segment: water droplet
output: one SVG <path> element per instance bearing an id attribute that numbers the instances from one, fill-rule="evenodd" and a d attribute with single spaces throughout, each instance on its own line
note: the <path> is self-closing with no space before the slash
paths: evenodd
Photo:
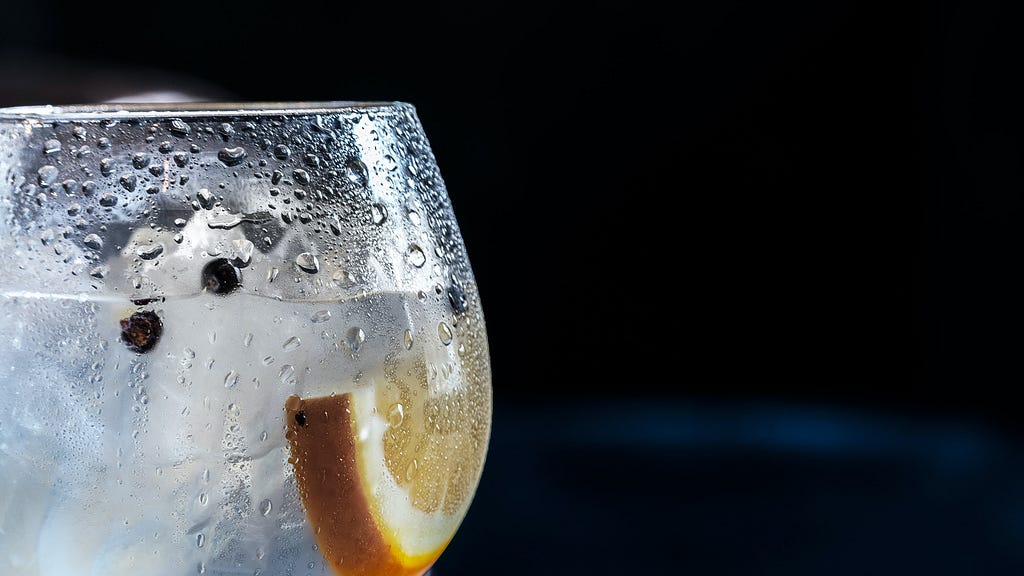
<path id="1" fill-rule="evenodd" d="M 275 360 L 273 356 L 267 356 L 263 358 L 262 363 L 267 366 L 273 364 Z"/>
<path id="2" fill-rule="evenodd" d="M 205 536 L 203 533 L 199 533 L 196 539 L 197 547 L 201 548 L 204 546 L 205 542 Z"/>
<path id="3" fill-rule="evenodd" d="M 296 382 L 294 374 L 295 374 L 295 370 L 293 366 L 289 364 L 286 364 L 281 367 L 278 374 L 280 380 L 282 384 L 295 384 Z"/>
<path id="4" fill-rule="evenodd" d="M 77 203 L 73 203 L 68 206 L 67 211 L 68 215 L 74 216 L 80 213 L 81 209 L 81 205 Z"/>
<path id="5" fill-rule="evenodd" d="M 202 506 L 206 506 L 208 503 L 208 497 L 206 493 L 204 492 L 199 495 L 199 502 Z"/>
<path id="6" fill-rule="evenodd" d="M 131 173 L 122 174 L 119 178 L 119 182 L 122 187 L 128 191 L 134 191 L 137 185 L 137 179 L 135 175 Z"/>
<path id="7" fill-rule="evenodd" d="M 185 167 L 189 160 L 189 154 L 183 151 L 179 151 L 174 153 L 172 157 L 175 163 L 179 167 Z"/>
<path id="8" fill-rule="evenodd" d="M 227 147 L 222 149 L 218 153 L 218 159 L 227 166 L 234 166 L 244 161 L 247 156 L 246 150 L 242 147 Z"/>
<path id="9" fill-rule="evenodd" d="M 329 320 L 331 316 L 330 310 L 323 309 L 315 312 L 312 316 L 311 321 L 314 323 L 321 323 L 325 322 Z"/>
<path id="10" fill-rule="evenodd" d="M 352 327 L 347 332 L 345 338 L 345 342 L 349 349 L 354 353 L 359 351 L 365 341 L 365 332 L 359 327 Z"/>
<path id="11" fill-rule="evenodd" d="M 414 343 L 414 339 L 411 330 L 407 329 L 404 332 L 404 340 L 405 346 L 407 350 L 411 350 Z"/>
<path id="12" fill-rule="evenodd" d="M 225 141 L 228 141 L 234 133 L 234 129 L 231 124 L 225 122 L 220 124 L 217 129 L 218 132 Z"/>
<path id="13" fill-rule="evenodd" d="M 157 257 L 163 252 L 164 248 L 163 244 L 157 243 L 148 246 L 140 247 L 136 252 L 137 255 L 144 260 L 151 260 Z"/>
<path id="14" fill-rule="evenodd" d="M 245 347 L 249 347 L 253 341 L 254 335 L 250 332 L 245 335 L 245 336 L 243 340 L 243 344 Z"/>
<path id="15" fill-rule="evenodd" d="M 176 218 L 174 221 L 174 225 L 178 227 L 182 227 L 186 226 L 187 222 L 185 219 L 181 218 Z"/>
<path id="16" fill-rule="evenodd" d="M 88 234 L 83 240 L 84 245 L 92 249 L 98 250 L 102 248 L 103 244 L 101 237 L 96 234 Z"/>
<path id="17" fill-rule="evenodd" d="M 368 170 L 365 164 L 357 158 L 352 158 L 345 163 L 345 175 L 349 181 L 358 186 L 365 186 L 368 181 Z"/>
<path id="18" fill-rule="evenodd" d="M 426 263 L 426 257 L 422 249 L 417 244 L 411 244 L 408 250 L 408 255 L 410 263 L 414 265 L 415 267 L 420 268 Z"/>
<path id="19" fill-rule="evenodd" d="M 418 461 L 414 458 L 408 466 L 406 470 L 406 480 L 409 481 L 413 480 L 418 474 Z"/>
<path id="20" fill-rule="evenodd" d="M 254 249 L 254 244 L 250 241 L 246 239 L 233 239 L 233 245 L 237 261 L 242 267 L 246 266 L 250 263 L 252 254 Z"/>
<path id="21" fill-rule="evenodd" d="M 213 194 L 206 188 L 202 188 L 196 193 L 196 197 L 200 204 L 204 209 L 209 209 L 213 208 L 216 200 Z"/>
<path id="22" fill-rule="evenodd" d="M 99 148 L 104 149 L 108 149 L 111 145 L 111 141 L 106 137 L 102 137 L 97 140 L 97 144 Z"/>
<path id="23" fill-rule="evenodd" d="M 72 129 L 72 133 L 77 139 L 84 140 L 86 137 L 86 130 L 82 126 L 77 126 Z"/>
<path id="24" fill-rule="evenodd" d="M 269 515 L 272 509 L 272 502 L 268 499 L 264 499 L 260 504 L 260 511 L 261 515 L 265 517 Z"/>
<path id="25" fill-rule="evenodd" d="M 298 255 L 295 260 L 296 265 L 305 272 L 312 273 L 317 273 L 319 270 L 319 262 L 316 256 L 307 252 L 305 252 Z"/>
<path id="26" fill-rule="evenodd" d="M 116 206 L 119 201 L 119 196 L 106 192 L 99 198 L 99 205 L 106 207 L 111 207 Z"/>
<path id="27" fill-rule="evenodd" d="M 113 173 L 114 169 L 116 168 L 116 164 L 113 159 L 108 157 L 100 160 L 100 171 L 103 176 L 108 176 Z"/>
<path id="28" fill-rule="evenodd" d="M 99 279 L 101 279 L 105 277 L 109 270 L 107 266 L 101 265 L 93 268 L 89 271 L 90 276 Z"/>
<path id="29" fill-rule="evenodd" d="M 43 187 L 49 187 L 56 181 L 59 175 L 59 170 L 53 166 L 47 165 L 38 169 L 37 173 L 39 185 Z"/>
<path id="30" fill-rule="evenodd" d="M 230 388 L 234 387 L 237 383 L 239 377 L 236 371 L 232 370 L 226 374 L 224 381 L 224 385 L 226 388 Z"/>
<path id="31" fill-rule="evenodd" d="M 284 160 L 288 159 L 291 153 L 290 149 L 285 144 L 279 144 L 273 148 L 273 153 L 276 158 L 280 160 Z"/>
<path id="32" fill-rule="evenodd" d="M 379 225 L 383 224 L 387 218 L 387 211 L 385 206 L 379 203 L 371 204 L 370 210 L 371 218 L 374 224 Z"/>
<path id="33" fill-rule="evenodd" d="M 310 180 L 309 173 L 302 169 L 297 169 L 293 171 L 293 176 L 298 183 L 304 185 L 309 184 Z"/>
<path id="34" fill-rule="evenodd" d="M 52 243 L 55 238 L 55 232 L 51 229 L 46 229 L 40 236 L 40 240 L 44 246 Z"/>
<path id="35" fill-rule="evenodd" d="M 408 210 L 408 217 L 411 223 L 416 226 L 419 226 L 421 222 L 420 215 L 414 210 Z"/>
<path id="36" fill-rule="evenodd" d="M 221 214 L 209 219 L 207 223 L 208 227 L 212 229 L 230 229 L 242 223 L 244 220 L 243 216 L 235 214 Z"/>
<path id="37" fill-rule="evenodd" d="M 297 336 L 292 336 L 283 343 L 282 348 L 285 351 L 291 351 L 296 349 L 301 346 L 301 341 Z"/>
<path id="38" fill-rule="evenodd" d="M 395 403 L 390 406 L 388 410 L 388 420 L 391 427 L 400 427 L 404 419 L 404 406 L 400 403 Z"/>
<path id="39" fill-rule="evenodd" d="M 139 152 L 133 155 L 132 160 L 133 167 L 137 169 L 142 169 L 149 165 L 150 161 L 150 158 L 148 154 L 141 152 Z"/>
<path id="40" fill-rule="evenodd" d="M 356 284 L 356 277 L 350 272 L 338 270 L 332 275 L 332 281 L 337 287 L 350 288 Z"/>
<path id="41" fill-rule="evenodd" d="M 48 155 L 56 153 L 60 151 L 62 146 L 60 141 L 55 139 L 48 139 L 44 144 L 44 153 Z"/>
<path id="42" fill-rule="evenodd" d="M 187 136 L 190 132 L 190 128 L 183 120 L 179 119 L 171 119 L 169 123 L 169 127 L 172 134 L 180 137 Z"/>
<path id="43" fill-rule="evenodd" d="M 438 335 L 442 343 L 447 346 L 451 343 L 453 339 L 453 335 L 451 330 L 447 324 L 443 321 L 438 324 Z"/>
<path id="44" fill-rule="evenodd" d="M 268 283 L 272 283 L 277 277 L 279 273 L 279 269 L 277 267 L 273 267 L 268 271 L 267 278 Z"/>

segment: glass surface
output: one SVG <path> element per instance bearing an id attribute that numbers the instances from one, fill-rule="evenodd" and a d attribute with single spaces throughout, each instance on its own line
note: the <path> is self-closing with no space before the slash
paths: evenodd
<path id="1" fill-rule="evenodd" d="M 426 572 L 456 532 L 479 481 L 488 445 L 492 405 L 489 355 L 478 291 L 444 184 L 413 105 L 402 103 L 269 103 L 44 107 L 0 109 L 0 573 L 25 576 L 237 574 L 256 575 L 417 575 Z"/>

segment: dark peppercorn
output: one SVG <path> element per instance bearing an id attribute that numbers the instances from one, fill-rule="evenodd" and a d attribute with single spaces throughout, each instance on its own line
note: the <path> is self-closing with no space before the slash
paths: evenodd
<path id="1" fill-rule="evenodd" d="M 162 333 L 163 323 L 154 311 L 141 311 L 133 313 L 130 317 L 120 320 L 121 334 L 121 340 L 129 350 L 139 353 L 145 353 L 152 349 L 157 343 Z"/>
<path id="2" fill-rule="evenodd" d="M 202 271 L 201 278 L 203 288 L 211 292 L 218 294 L 226 294 L 234 290 L 240 286 L 242 279 L 240 270 L 236 267 L 228 260 L 224 258 L 219 258 L 212 261 L 205 266 Z"/>

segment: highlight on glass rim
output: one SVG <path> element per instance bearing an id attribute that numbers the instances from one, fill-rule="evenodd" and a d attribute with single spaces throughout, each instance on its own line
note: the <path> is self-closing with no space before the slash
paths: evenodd
<path id="1" fill-rule="evenodd" d="M 399 102 L 110 105 L 0 109 L 0 341 L 0 573 L 23 576 L 252 575 L 415 576 L 425 574 L 452 540 L 470 505 L 483 470 L 492 417 L 491 371 L 482 303 L 447 191 L 413 104 Z"/>

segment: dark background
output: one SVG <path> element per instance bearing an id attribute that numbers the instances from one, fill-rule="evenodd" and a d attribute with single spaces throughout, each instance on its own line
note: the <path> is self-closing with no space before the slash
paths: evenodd
<path id="1" fill-rule="evenodd" d="M 481 290 L 492 351 L 495 388 L 494 434 L 484 477 L 465 524 L 438 565 L 438 574 L 1020 574 L 1024 568 L 1024 447 L 1017 389 L 1023 383 L 1024 277 L 1018 256 L 1024 237 L 1024 90 L 1020 70 L 1022 9 L 1010 3 L 941 4 L 875 11 L 855 2 L 686 2 L 663 8 L 650 1 L 589 5 L 553 1 L 451 5 L 354 2 L 225 3 L 9 2 L 0 39 L 0 105 L 96 102 L 161 89 L 210 100 L 402 100 L 415 104 L 444 175 Z"/>

